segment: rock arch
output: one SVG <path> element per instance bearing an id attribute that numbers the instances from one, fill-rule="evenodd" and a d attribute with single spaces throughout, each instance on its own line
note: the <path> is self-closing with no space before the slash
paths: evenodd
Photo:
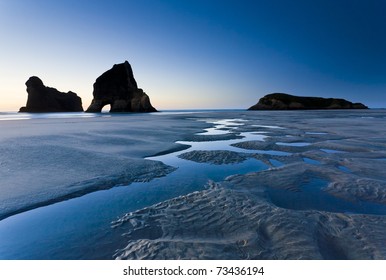
<path id="1" fill-rule="evenodd" d="M 110 69 L 97 78 L 94 84 L 93 99 L 91 104 L 85 112 L 101 112 L 104 106 L 110 104 L 111 107 L 110 112 L 156 112 L 157 110 L 151 105 L 149 97 L 142 89 L 138 88 L 137 84 L 135 80 L 131 66 L 126 60 L 124 63 L 116 64 Z"/>

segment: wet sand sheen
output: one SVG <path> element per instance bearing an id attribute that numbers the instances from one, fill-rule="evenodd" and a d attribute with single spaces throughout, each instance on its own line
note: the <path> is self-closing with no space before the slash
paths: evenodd
<path id="1" fill-rule="evenodd" d="M 162 143 L 169 143 L 167 149 L 175 152 L 168 154 L 159 150 L 153 153 L 161 156 L 148 157 L 146 161 L 161 167 L 160 171 L 170 168 L 178 168 L 165 176 L 154 180 L 154 171 L 143 173 L 142 180 L 152 180 L 147 183 L 132 183 L 127 187 L 114 188 L 95 195 L 101 203 L 99 207 L 86 210 L 85 205 L 94 205 L 93 194 L 68 201 L 69 205 L 79 200 L 79 211 L 86 212 L 89 218 L 102 211 L 105 221 L 94 219 L 95 226 L 87 225 L 85 213 L 78 213 L 76 218 L 64 217 L 71 220 L 65 229 L 74 234 L 72 229 L 76 223 L 84 227 L 77 234 L 77 252 L 72 254 L 62 248 L 46 248 L 48 252 L 35 255 L 32 247 L 29 258 L 76 258 L 185 259 L 386 259 L 383 233 L 386 229 L 386 186 L 384 173 L 386 153 L 384 124 L 386 115 L 384 111 L 372 111 L 372 119 L 359 117 L 366 112 L 334 112 L 334 116 L 329 112 L 273 112 L 268 116 L 260 112 L 222 112 L 168 116 L 163 118 L 164 125 L 191 126 L 192 132 L 184 134 L 175 130 Z M 145 145 L 130 152 L 113 145 L 108 149 L 122 156 L 122 151 L 134 159 L 139 152 L 150 151 Z M 9 242 L 7 250 L 14 250 L 7 258 L 20 258 L 23 254 Z M 69 239 L 65 234 L 51 233 L 52 246 L 58 242 L 56 238 Z M 81 246 L 82 236 L 98 233 L 93 238 Z M 50 217 L 59 216 L 71 206 L 64 206 L 63 210 L 59 210 Z M 4 225 L 13 219 L 8 219 L 0 222 L 0 232 L 4 232 Z M 115 135 L 127 136 L 124 131 L 115 130 Z M 8 244 L 0 246 L 0 256 Z M 138 181 L 138 176 L 134 173 L 131 180 Z M 117 204 L 113 197 L 120 197 L 121 202 Z M 219 181 L 208 185 L 208 180 Z M 18 225 L 25 223 L 22 216 Z M 167 142 L 174 138 L 177 144 Z M 365 130 L 354 130 L 364 126 Z M 30 210 L 25 216 L 33 215 Z M 112 227 L 108 224 L 115 219 Z M 47 226 L 55 227 L 48 221 Z M 323 122 L 323 130 L 318 127 Z M 125 184 L 121 179 L 117 184 Z M 42 237 L 36 232 L 36 238 Z"/>

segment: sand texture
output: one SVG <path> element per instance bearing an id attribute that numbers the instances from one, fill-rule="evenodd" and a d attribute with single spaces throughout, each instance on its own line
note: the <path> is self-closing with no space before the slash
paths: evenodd
<path id="1" fill-rule="evenodd" d="M 118 250 L 115 256 L 118 259 L 382 259 L 386 258 L 383 233 L 386 226 L 386 218 L 382 216 L 353 215 L 320 211 L 295 211 L 278 207 L 270 202 L 262 190 L 255 189 L 251 195 L 249 181 L 245 189 L 243 184 L 238 177 L 223 184 L 213 186 L 207 190 L 194 193 L 171 200 L 128 214 L 115 222 L 113 226 L 126 230 L 125 238 L 128 244 L 125 248 Z"/>
<path id="2" fill-rule="evenodd" d="M 385 132 L 380 124 L 386 123 L 384 118 L 374 119 L 370 126 L 368 119 L 355 118 L 350 125 L 346 116 L 335 118 L 304 118 L 289 122 L 282 118 L 292 114 L 278 113 L 274 121 L 258 125 L 259 121 L 248 119 L 244 126 L 234 127 L 231 132 L 246 131 L 263 132 L 268 137 L 261 141 L 240 141 L 230 145 L 240 151 L 210 150 L 197 150 L 181 154 L 180 158 L 197 162 L 226 165 L 242 161 L 248 158 L 255 158 L 271 166 L 268 170 L 230 177 L 219 183 L 211 183 L 206 190 L 192 193 L 130 213 L 115 221 L 112 227 L 126 233 L 121 237 L 127 239 L 127 246 L 118 250 L 114 256 L 118 259 L 386 259 L 386 240 L 383 234 L 386 230 L 385 172 L 386 168 L 385 137 Z M 360 128 L 354 130 L 354 124 Z"/>
<path id="3" fill-rule="evenodd" d="M 181 117 L 159 116 L 133 114 L 131 115 L 97 115 L 97 117 L 61 118 L 49 118 L 3 121 L 0 139 L 0 177 L 2 178 L 0 186 L 0 219 L 30 209 L 86 194 L 93 191 L 129 184 L 138 181 L 148 181 L 153 178 L 166 175 L 175 169 L 160 162 L 144 160 L 143 158 L 167 150 L 173 150 L 178 149 L 180 145 L 173 142 L 183 139 L 185 134 L 192 134 L 201 130 L 206 124 Z M 175 119 L 184 120 L 179 122 Z"/>
<path id="4" fill-rule="evenodd" d="M 112 259 L 386 259 L 386 111 L 382 110 L 315 111 L 277 112 L 247 111 L 139 114 L 121 115 L 99 114 L 91 117 L 45 118 L 2 122 L 0 154 L 1 195 L 0 206 L 0 234 L 9 238 L 0 248 L 0 258 Z M 51 228 L 49 233 L 35 233 L 39 219 L 44 219 L 44 226 Z M 19 237 L 18 227 L 31 232 L 28 236 Z M 71 199 L 66 204 L 55 206 L 51 203 Z M 25 210 L 29 218 L 27 224 L 23 214 L 11 216 Z M 40 211 L 26 211 L 44 205 Z M 14 219 L 8 223 L 7 215 Z"/>

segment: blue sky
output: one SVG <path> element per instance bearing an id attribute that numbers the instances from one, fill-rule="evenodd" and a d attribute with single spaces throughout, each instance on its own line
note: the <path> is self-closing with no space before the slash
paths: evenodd
<path id="1" fill-rule="evenodd" d="M 328 0 L 299 1 L 293 0 L 248 1 L 244 0 L 194 0 L 150 0 L 102 1 L 72 0 L 60 1 L 38 0 L 0 0 L 0 111 L 16 110 L 25 104 L 27 96 L 24 83 L 32 75 L 39 76 L 47 86 L 55 87 L 62 91 L 72 90 L 82 97 L 84 108 L 88 107 L 92 98 L 92 86 L 96 78 L 115 64 L 127 60 L 131 63 L 137 83 L 150 97 L 152 104 L 158 109 L 221 108 L 246 108 L 256 103 L 260 97 L 273 92 L 283 92 L 305 96 L 339 97 L 366 104 L 372 107 L 386 107 L 386 1 Z"/>

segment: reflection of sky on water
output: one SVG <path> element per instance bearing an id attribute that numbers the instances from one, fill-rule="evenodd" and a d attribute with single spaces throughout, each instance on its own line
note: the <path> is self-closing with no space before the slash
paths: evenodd
<path id="1" fill-rule="evenodd" d="M 275 167 L 279 167 L 284 165 L 285 164 L 280 161 L 273 159 L 269 159 L 270 163 Z"/>
<path id="2" fill-rule="evenodd" d="M 200 163 L 179 158 L 180 154 L 196 150 L 210 151 L 215 150 L 224 150 L 251 154 L 256 153 L 281 156 L 288 156 L 292 153 L 272 150 L 248 150 L 231 146 L 231 144 L 247 141 L 265 141 L 267 136 L 262 132 L 246 132 L 238 133 L 237 128 L 248 122 L 241 119 L 229 119 L 227 120 L 206 120 L 212 127 L 199 134 L 207 136 L 234 133 L 244 138 L 240 139 L 195 142 L 191 141 L 178 141 L 179 144 L 190 145 L 188 149 L 146 159 L 162 161 L 166 164 L 177 167 L 175 171 L 164 177 L 157 178 L 145 183 L 133 183 L 129 185 L 91 193 L 81 197 L 39 208 L 10 217 L 0 222 L 0 259 L 80 259 L 84 258 L 95 259 L 110 258 L 114 253 L 114 248 L 123 248 L 127 243 L 117 245 L 117 242 L 122 242 L 121 233 L 111 230 L 110 222 L 125 214 L 176 197 L 204 189 L 208 180 L 223 181 L 227 176 L 265 170 L 270 167 L 255 158 L 250 158 L 240 163 L 218 165 L 206 163 Z M 320 178 L 311 178 L 308 182 L 300 183 L 300 192 L 295 192 L 288 190 L 270 188 L 267 193 L 274 204 L 280 207 L 299 210 L 316 209 L 326 211 L 353 213 L 385 214 L 385 208 L 373 203 L 362 202 L 357 204 L 334 197 L 322 190 L 330 183 Z M 275 144 L 302 147 L 311 144 L 307 142 L 299 142 L 291 143 L 279 142 Z M 273 167 L 279 167 L 285 164 L 277 159 L 268 159 Z M 304 156 L 303 161 L 310 164 L 321 165 L 319 161 Z M 327 153 L 338 153 L 343 151 L 324 149 L 319 149 Z M 336 167 L 345 172 L 352 172 L 346 167 L 341 165 Z M 279 127 L 260 126 L 269 129 L 274 129 Z"/>
<path id="3" fill-rule="evenodd" d="M 244 174 L 254 171 L 267 170 L 268 166 L 260 161 L 253 158 L 248 159 L 240 163 L 233 164 L 217 165 L 205 163 L 199 163 L 178 158 L 178 154 L 195 149 L 217 149 L 221 147 L 228 150 L 233 149 L 230 144 L 241 140 L 232 140 L 201 142 L 179 142 L 193 146 L 189 149 L 148 159 L 163 161 L 166 165 L 177 166 L 177 170 L 164 177 L 157 178 L 145 183 L 133 183 L 128 186 L 123 186 L 91 193 L 80 197 L 31 210 L 5 219 L 0 222 L 0 259 L 80 259 L 84 258 L 95 259 L 110 258 L 114 253 L 113 248 L 117 248 L 117 244 L 111 245 L 117 240 L 121 240 L 120 233 L 111 230 L 110 222 L 128 212 L 134 211 L 175 197 L 204 189 L 209 180 L 220 181 L 231 175 L 238 174 Z M 265 136 L 251 133 L 241 133 L 248 139 L 258 140 L 262 141 Z M 221 129 L 236 125 L 233 119 L 232 122 L 217 122 Z"/>
<path id="4" fill-rule="evenodd" d="M 17 120 L 41 119 L 53 119 L 74 118 L 83 118 L 104 117 L 109 116 L 109 114 L 97 114 L 91 113 L 77 112 L 71 113 L 65 112 L 67 113 L 1 113 L 0 116 L 0 121 Z"/>
<path id="5" fill-rule="evenodd" d="M 254 127 L 268 128 L 275 129 L 283 129 L 285 128 L 277 126 L 265 125 L 251 125 Z"/>
<path id="6" fill-rule="evenodd" d="M 164 155 L 152 157 L 148 157 L 147 159 L 154 160 L 158 160 L 163 162 L 166 164 L 177 167 L 182 165 L 186 165 L 186 160 L 178 158 L 178 155 L 196 150 L 205 151 L 223 150 L 247 153 L 259 153 L 259 151 L 253 150 L 247 150 L 232 146 L 230 145 L 244 141 L 263 141 L 267 136 L 261 134 L 262 132 L 257 133 L 251 132 L 243 132 L 238 134 L 244 138 L 240 139 L 210 141 L 178 141 L 175 143 L 191 146 L 187 149 Z M 208 136 L 215 135 L 220 135 L 233 133 L 232 128 L 244 125 L 245 119 L 225 119 L 223 120 L 206 120 L 207 123 L 214 124 L 214 127 L 205 129 L 207 131 L 202 133 L 197 133 L 197 135 L 204 135 Z M 271 154 L 276 151 L 260 151 L 260 153 L 264 153 Z M 290 153 L 281 152 L 277 151 L 281 155 L 287 155 Z"/>
<path id="7" fill-rule="evenodd" d="M 307 142 L 295 142 L 291 143 L 283 142 L 277 142 L 276 144 L 280 146 L 284 146 L 299 147 L 303 147 L 311 145 L 311 143 Z"/>
<path id="8" fill-rule="evenodd" d="M 319 161 L 305 157 L 303 159 L 304 162 L 315 165 L 321 165 L 320 161 Z"/>
<path id="9" fill-rule="evenodd" d="M 340 165 L 339 167 L 338 165 L 338 169 L 339 169 L 344 172 L 348 173 L 352 173 L 352 172 L 348 167 Z"/>
<path id="10" fill-rule="evenodd" d="M 364 201 L 357 203 L 341 199 L 333 196 L 324 191 L 323 188 L 327 187 L 329 183 L 328 181 L 318 178 L 313 178 L 307 182 L 301 183 L 299 185 L 299 191 L 294 191 L 283 189 L 278 189 L 270 188 L 268 191 L 271 201 L 276 205 L 283 208 L 298 210 L 308 210 L 312 209 L 331 212 L 354 213 L 361 213 L 381 215 L 386 214 L 386 207 L 383 205 Z"/>
<path id="11" fill-rule="evenodd" d="M 325 135 L 329 133 L 321 132 L 305 132 L 305 134 L 316 135 Z"/>
<path id="12" fill-rule="evenodd" d="M 337 153 L 344 153 L 344 151 L 337 150 L 331 149 L 319 149 L 322 151 L 326 153 L 332 154 Z"/>
<path id="13" fill-rule="evenodd" d="M 213 121 L 207 120 L 205 122 L 216 126 L 204 129 L 206 131 L 201 133 L 197 133 L 197 135 L 221 135 L 231 133 L 230 129 L 233 127 L 241 126 L 248 120 L 240 119 L 226 119 L 222 120 L 217 120 Z"/>

